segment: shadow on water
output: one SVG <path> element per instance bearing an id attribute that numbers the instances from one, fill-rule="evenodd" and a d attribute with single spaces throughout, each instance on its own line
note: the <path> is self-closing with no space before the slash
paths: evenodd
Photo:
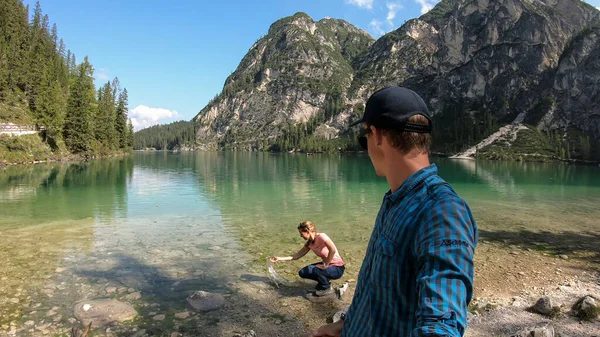
<path id="1" fill-rule="evenodd" d="M 513 245 L 545 252 L 554 255 L 566 255 L 570 258 L 578 259 L 593 264 L 595 269 L 600 270 L 600 234 L 593 232 L 583 232 L 579 233 L 571 232 L 563 232 L 559 233 L 546 231 L 540 231 L 518 230 L 514 231 L 498 230 L 487 230 L 479 229 L 480 239 L 505 245 Z"/>
<path id="2" fill-rule="evenodd" d="M 124 254 L 111 257 L 114 261 L 109 268 L 102 270 L 81 268 L 74 270 L 74 274 L 87 279 L 87 283 L 101 286 L 100 293 L 107 287 L 133 288 L 141 293 L 141 299 L 132 301 L 125 298 L 130 292 L 116 293 L 105 295 L 134 305 L 139 315 L 137 319 L 131 323 L 126 323 L 121 330 L 114 329 L 118 336 L 130 336 L 134 333 L 133 328 L 144 329 L 149 336 L 170 336 L 175 331 L 188 336 L 229 336 L 253 329 L 258 333 L 265 328 L 256 325 L 256 317 L 271 318 L 281 318 L 285 321 L 269 332 L 263 331 L 262 335 L 283 336 L 293 335 L 285 332 L 302 330 L 302 324 L 294 318 L 287 317 L 262 303 L 245 295 L 239 291 L 233 277 L 227 276 L 219 277 L 212 273 L 214 267 L 208 260 L 194 266 L 201 272 L 190 278 L 181 279 L 169 276 L 159 268 L 148 265 L 133 257 Z M 195 314 L 186 319 L 176 319 L 175 314 L 187 311 L 186 298 L 194 292 L 199 290 L 222 294 L 225 298 L 225 305 L 217 310 Z M 268 278 L 248 274 L 240 281 L 268 282 Z M 152 319 L 157 315 L 166 315 L 163 321 L 157 321 Z M 286 328 L 287 323 L 293 325 Z"/>

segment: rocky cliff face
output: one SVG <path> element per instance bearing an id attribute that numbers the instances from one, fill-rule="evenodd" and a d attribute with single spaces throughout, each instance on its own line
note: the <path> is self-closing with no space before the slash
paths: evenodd
<path id="1" fill-rule="evenodd" d="M 366 32 L 362 31 L 342 20 L 326 19 L 316 22 L 305 14 L 299 13 L 293 16 L 275 22 L 270 28 L 268 34 L 253 45 L 236 70 L 225 82 L 223 92 L 204 108 L 195 119 L 199 123 L 198 141 L 212 148 L 227 144 L 246 148 L 266 144 L 280 134 L 281 129 L 300 123 L 305 123 L 317 114 L 325 105 L 328 97 L 344 97 L 355 75 L 351 65 L 356 56 L 364 53 L 373 40 Z"/>
<path id="2" fill-rule="evenodd" d="M 522 121 L 545 130 L 569 127 L 575 127 L 600 140 L 600 10 L 577 0 L 443 0 L 430 12 L 373 42 L 368 35 L 343 21 L 330 19 L 315 22 L 302 13 L 274 23 L 268 33 L 253 46 L 235 71 L 227 80 L 222 94 L 201 111 L 196 119 L 200 123 L 199 142 L 215 146 L 235 140 L 261 139 L 264 143 L 277 136 L 285 125 L 303 123 L 324 110 L 330 96 L 337 95 L 341 104 L 335 115 L 322 120 L 322 124 L 335 130 L 341 129 L 358 106 L 376 89 L 389 84 L 400 84 L 412 88 L 424 97 L 439 123 L 454 122 L 454 126 L 446 128 L 439 138 L 447 142 L 476 143 L 505 123 Z M 473 125 L 476 130 L 467 136 L 459 135 Z"/>
<path id="3" fill-rule="evenodd" d="M 543 129 L 549 129 L 573 125 L 596 138 L 600 138 L 600 25 L 581 31 L 570 43 L 561 57 L 554 78 L 552 91 L 555 102 L 536 124 Z"/>

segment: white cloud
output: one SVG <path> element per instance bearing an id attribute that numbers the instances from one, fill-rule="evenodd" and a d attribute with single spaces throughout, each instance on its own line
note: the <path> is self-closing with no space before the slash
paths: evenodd
<path id="1" fill-rule="evenodd" d="M 421 14 L 424 14 L 431 10 L 439 1 L 440 0 L 414 0 L 421 5 Z"/>
<path id="2" fill-rule="evenodd" d="M 109 70 L 104 68 L 97 68 L 99 69 L 95 69 L 95 79 L 97 79 L 103 81 L 108 81 L 109 79 Z"/>
<path id="3" fill-rule="evenodd" d="M 596 9 L 600 10 L 600 7 L 596 7 Z"/>
<path id="4" fill-rule="evenodd" d="M 389 25 L 392 26 L 393 26 L 393 20 L 396 16 L 396 13 L 400 10 L 402 9 L 402 5 L 398 3 L 387 3 L 388 14 L 386 19 Z"/>
<path id="5" fill-rule="evenodd" d="M 373 3 L 374 0 L 345 0 L 347 4 L 348 3 L 354 5 L 355 5 L 361 8 L 372 9 Z"/>
<path id="6" fill-rule="evenodd" d="M 143 105 L 139 105 L 133 109 L 129 111 L 129 117 L 130 117 L 135 131 L 155 125 L 161 120 L 166 119 L 171 119 L 176 117 L 179 115 L 177 111 L 160 108 L 153 108 Z"/>
<path id="7" fill-rule="evenodd" d="M 381 36 L 381 35 L 385 34 L 385 32 L 382 28 L 382 22 L 378 20 L 374 19 L 370 22 L 369 26 L 373 29 L 373 30 L 377 36 Z"/>

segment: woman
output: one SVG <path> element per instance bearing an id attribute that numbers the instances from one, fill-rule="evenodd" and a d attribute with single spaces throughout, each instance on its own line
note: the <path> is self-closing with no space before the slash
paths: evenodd
<path id="1" fill-rule="evenodd" d="M 306 266 L 299 271 L 299 277 L 314 280 L 318 282 L 315 294 L 317 296 L 323 296 L 333 293 L 329 281 L 333 279 L 338 279 L 342 277 L 345 269 L 344 263 L 336 247 L 330 238 L 324 233 L 318 233 L 315 225 L 309 221 L 305 221 L 298 225 L 298 230 L 302 238 L 308 242 L 293 256 L 283 257 L 273 257 L 269 260 L 273 262 L 296 260 L 304 256 L 311 250 L 322 259 L 322 261 Z"/>

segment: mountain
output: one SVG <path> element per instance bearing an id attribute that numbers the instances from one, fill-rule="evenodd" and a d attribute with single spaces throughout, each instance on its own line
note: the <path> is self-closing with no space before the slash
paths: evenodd
<path id="1" fill-rule="evenodd" d="M 339 113 L 344 109 L 346 93 L 354 78 L 352 64 L 358 56 L 365 53 L 374 40 L 371 36 L 343 20 L 325 19 L 316 22 L 304 13 L 299 13 L 273 23 L 266 36 L 262 37 L 252 46 L 235 71 L 226 80 L 222 93 L 213 99 L 195 118 L 200 127 L 197 133 L 198 141 L 210 148 L 222 147 L 243 148 L 264 148 L 275 141 L 282 131 L 293 126 L 318 120 L 320 125 L 325 121 L 339 128 L 345 123 L 345 116 Z M 327 134 L 328 129 L 324 129 L 322 133 Z M 335 135 L 337 129 L 331 129 Z"/>
<path id="2" fill-rule="evenodd" d="M 521 150 L 511 146 L 522 134 L 531 139 L 532 133 L 551 150 L 543 156 L 559 159 L 600 159 L 600 19 L 600 10 L 578 0 L 443 0 L 431 11 L 374 41 L 365 33 L 342 20 L 326 19 L 316 22 L 302 12 L 278 21 L 271 26 L 267 35 L 253 45 L 236 70 L 226 81 L 222 92 L 203 109 L 195 119 L 199 126 L 197 142 L 209 148 L 254 149 L 288 149 L 300 146 L 304 139 L 303 149 L 322 144 L 324 140 L 338 137 L 353 116 L 360 115 L 366 98 L 378 88 L 391 84 L 405 85 L 424 97 L 434 117 L 434 151 L 450 154 L 460 152 L 478 143 L 510 123 L 522 125 L 512 136 L 490 144 L 510 159 Z M 527 147 L 527 151 L 535 154 L 536 148 Z"/>

